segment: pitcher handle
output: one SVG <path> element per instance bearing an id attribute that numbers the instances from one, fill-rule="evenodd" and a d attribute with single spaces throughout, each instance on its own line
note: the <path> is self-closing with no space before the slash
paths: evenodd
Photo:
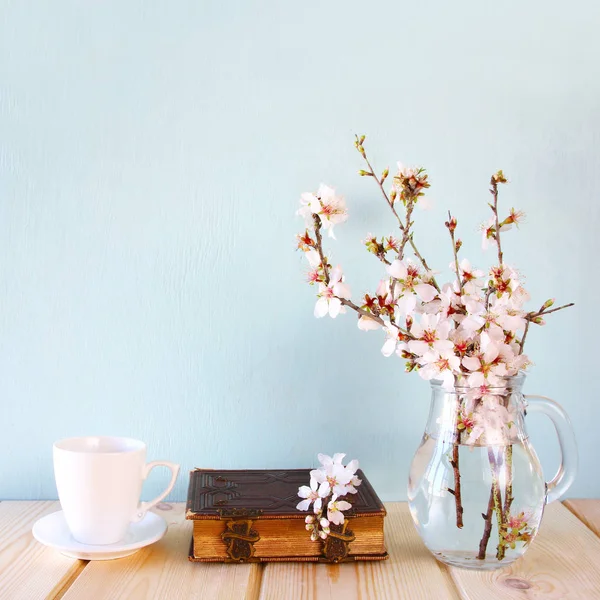
<path id="1" fill-rule="evenodd" d="M 528 413 L 537 412 L 545 414 L 552 420 L 558 437 L 561 454 L 561 463 L 555 477 L 546 484 L 547 491 L 546 503 L 551 503 L 564 495 L 575 479 L 578 467 L 578 453 L 575 435 L 570 419 L 564 409 L 555 401 L 547 397 L 536 395 L 525 395 Z"/>
<path id="2" fill-rule="evenodd" d="M 166 461 L 153 461 L 145 465 L 143 470 L 142 479 L 145 480 L 152 469 L 157 466 L 164 466 L 170 469 L 171 473 L 171 479 L 166 489 L 159 495 L 150 502 L 141 502 L 138 507 L 133 521 L 139 521 L 144 518 L 146 512 L 160 502 L 170 493 L 174 486 L 179 472 L 180 466 L 177 464 Z"/>

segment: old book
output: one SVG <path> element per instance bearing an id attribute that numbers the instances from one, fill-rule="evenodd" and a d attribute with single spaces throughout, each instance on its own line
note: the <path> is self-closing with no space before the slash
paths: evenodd
<path id="1" fill-rule="evenodd" d="M 347 495 L 353 507 L 345 513 L 345 524 L 338 526 L 332 524 L 332 532 L 326 541 L 311 541 L 309 533 L 305 528 L 305 516 L 312 513 L 297 511 L 296 506 L 301 499 L 297 496 L 298 488 L 309 483 L 309 470 L 226 470 L 222 471 L 197 469 L 190 472 L 186 517 L 193 521 L 193 532 L 189 558 L 193 561 L 217 562 L 308 561 L 338 562 L 356 560 L 381 560 L 387 558 L 384 540 L 384 525 L 385 509 L 363 472 L 359 470 L 357 474 L 362 481 L 357 493 Z"/>

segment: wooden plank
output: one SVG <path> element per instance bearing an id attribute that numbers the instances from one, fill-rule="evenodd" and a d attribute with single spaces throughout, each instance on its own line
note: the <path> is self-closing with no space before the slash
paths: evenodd
<path id="1" fill-rule="evenodd" d="M 192 563 L 187 560 L 192 529 L 192 524 L 184 518 L 185 505 L 181 503 L 171 504 L 162 503 L 156 512 L 166 519 L 170 528 L 162 540 L 128 557 L 110 561 L 92 561 L 64 595 L 64 600 L 80 600 L 84 598 L 119 600 L 163 600 L 167 598 L 194 599 L 253 600 L 258 597 L 263 565 L 253 564 L 231 565 L 216 563 Z"/>
<path id="2" fill-rule="evenodd" d="M 0 599 L 5 600 L 30 600 L 50 598 L 59 598 L 63 591 L 83 570 L 87 562 L 66 557 L 55 551 L 40 544 L 33 538 L 31 530 L 35 521 L 47 514 L 60 510 L 59 502 L 27 502 L 3 501 L 0 505 Z"/>
<path id="3" fill-rule="evenodd" d="M 460 598 L 451 579 L 444 571 L 445 567 L 439 564 L 425 548 L 416 532 L 406 503 L 387 503 L 388 514 L 385 521 L 386 543 L 390 557 L 387 561 L 362 562 L 333 565 L 306 563 L 270 563 L 265 566 L 260 600 L 316 600 L 345 598 L 344 600 L 377 598 L 378 600 L 407 599 L 411 600 L 441 598 L 450 600 Z"/>
<path id="4" fill-rule="evenodd" d="M 572 500 L 567 500 L 562 503 L 572 512 L 589 528 L 596 533 L 596 535 L 600 536 L 600 500 L 592 499 L 576 499 Z"/>
<path id="5" fill-rule="evenodd" d="M 549 505 L 546 509 L 538 536 L 524 556 L 510 567 L 498 571 L 480 572 L 449 568 L 452 576 L 464 598 L 470 600 L 532 600 L 536 599 L 585 600 L 600 599 L 600 539 L 559 502 Z"/>

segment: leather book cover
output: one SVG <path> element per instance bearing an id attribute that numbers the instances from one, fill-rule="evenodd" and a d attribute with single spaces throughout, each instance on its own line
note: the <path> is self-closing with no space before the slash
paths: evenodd
<path id="1" fill-rule="evenodd" d="M 357 470 L 357 475 L 362 481 L 355 494 L 349 494 L 346 498 L 353 506 L 345 513 L 345 524 L 331 526 L 331 532 L 326 541 L 311 541 L 303 519 L 313 512 L 297 510 L 296 506 L 301 499 L 298 495 L 298 487 L 309 484 L 311 469 L 277 470 L 218 470 L 196 469 L 191 471 L 185 517 L 194 522 L 189 558 L 193 561 L 206 562 L 220 561 L 228 562 L 301 561 L 341 562 L 355 560 L 381 560 L 387 558 L 384 541 L 383 524 L 386 510 L 363 472 Z"/>
<path id="2" fill-rule="evenodd" d="M 195 469 L 190 474 L 186 512 L 186 519 L 219 519 L 230 514 L 234 517 L 236 511 L 253 511 L 255 519 L 290 518 L 303 518 L 310 513 L 297 510 L 296 506 L 301 499 L 298 495 L 298 488 L 303 485 L 309 485 L 311 469 L 278 470 L 217 470 Z M 362 481 L 355 494 L 349 494 L 347 498 L 353 508 L 344 513 L 347 517 L 385 515 L 385 508 L 362 470 L 358 470 L 357 475 Z"/>

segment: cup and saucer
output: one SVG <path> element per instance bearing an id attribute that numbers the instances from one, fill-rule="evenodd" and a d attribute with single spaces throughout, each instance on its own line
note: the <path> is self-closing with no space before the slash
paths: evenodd
<path id="1" fill-rule="evenodd" d="M 164 499 L 173 488 L 180 466 L 164 461 L 157 461 L 146 464 L 146 447 L 143 442 L 129 438 L 105 437 L 84 437 L 62 440 L 54 444 L 54 468 L 58 492 L 62 510 L 42 517 L 34 524 L 32 532 L 35 539 L 71 558 L 87 560 L 109 560 L 125 557 L 161 539 L 167 531 L 167 524 L 163 518 L 149 510 Z M 139 502 L 143 481 L 154 466 L 167 466 L 171 471 L 171 480 L 166 490 L 151 502 Z"/>
<path id="2" fill-rule="evenodd" d="M 41 518 L 34 524 L 32 532 L 36 540 L 45 545 L 54 548 L 68 557 L 85 560 L 108 560 L 120 558 L 131 555 L 140 549 L 161 539 L 167 531 L 167 525 L 164 519 L 155 513 L 150 512 L 140 521 L 130 525 L 124 538 L 116 543 L 104 545 L 95 545 L 79 543 L 73 536 L 65 518 L 63 511 L 58 511 Z"/>

